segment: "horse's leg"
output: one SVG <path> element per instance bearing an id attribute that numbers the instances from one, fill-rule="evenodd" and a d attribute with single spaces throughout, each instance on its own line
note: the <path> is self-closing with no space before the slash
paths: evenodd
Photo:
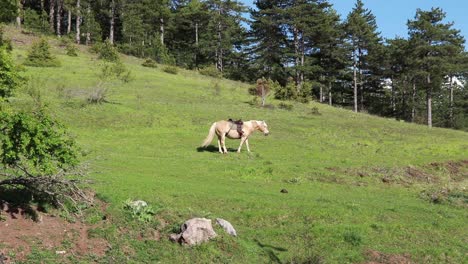
<path id="1" fill-rule="evenodd" d="M 241 138 L 241 142 L 237 151 L 239 153 L 240 153 L 243 143 L 247 140 L 245 139 L 247 138 L 243 137 Z"/>
<path id="2" fill-rule="evenodd" d="M 221 137 L 218 136 L 218 141 L 217 139 L 218 144 L 218 148 L 220 153 L 223 153 L 223 151 L 221 147 Z"/>
<path id="3" fill-rule="evenodd" d="M 225 145 L 225 142 L 226 134 L 223 134 L 221 137 L 221 141 L 224 152 L 225 153 L 227 153 L 227 149 Z"/>
<path id="4" fill-rule="evenodd" d="M 245 143 L 248 151 L 250 154 L 249 141 L 248 143 L 248 138 L 246 138 Z"/>

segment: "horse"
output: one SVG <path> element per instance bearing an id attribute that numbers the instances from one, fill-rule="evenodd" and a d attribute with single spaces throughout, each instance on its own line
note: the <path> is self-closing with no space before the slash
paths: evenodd
<path id="1" fill-rule="evenodd" d="M 209 131 L 208 135 L 204 141 L 201 147 L 206 147 L 211 143 L 216 133 L 218 140 L 218 147 L 220 153 L 228 153 L 225 144 L 225 138 L 236 139 L 240 139 L 241 141 L 237 151 L 239 154 L 245 141 L 249 153 L 250 151 L 248 140 L 249 136 L 256 130 L 261 131 L 266 137 L 269 133 L 268 126 L 265 121 L 252 120 L 243 122 L 242 127 L 242 132 L 244 133 L 239 133 L 236 128 L 237 124 L 231 121 L 221 120 L 213 123 Z"/>

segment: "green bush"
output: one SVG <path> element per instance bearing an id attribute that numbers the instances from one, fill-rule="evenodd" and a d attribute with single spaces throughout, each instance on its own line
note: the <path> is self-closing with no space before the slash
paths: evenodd
<path id="1" fill-rule="evenodd" d="M 3 33 L 4 35 L 4 30 L 2 26 L 0 24 L 0 48 L 4 47 L 7 51 L 12 51 L 13 47 L 10 39 L 5 39 Z"/>
<path id="2" fill-rule="evenodd" d="M 284 110 L 291 111 L 293 109 L 293 105 L 291 104 L 286 103 L 282 102 L 280 102 L 278 106 L 279 108 Z"/>
<path id="3" fill-rule="evenodd" d="M 59 61 L 50 53 L 50 48 L 48 43 L 46 39 L 42 39 L 35 43 L 34 43 L 28 54 L 28 55 L 24 64 L 28 66 L 39 67 L 58 67 L 61 65 Z"/>
<path id="4" fill-rule="evenodd" d="M 153 59 L 149 58 L 145 60 L 142 64 L 143 67 L 156 68 L 157 68 L 156 60 L 155 62 Z"/>
<path id="5" fill-rule="evenodd" d="M 216 78 L 222 78 L 223 75 L 222 74 L 215 66 L 208 66 L 199 70 L 199 73 L 206 76 L 210 76 Z"/>
<path id="6" fill-rule="evenodd" d="M 106 61 L 112 62 L 116 62 L 120 60 L 119 54 L 117 50 L 109 41 L 106 41 L 102 43 L 97 43 L 90 48 L 90 51 L 94 53 L 98 54 L 98 58 L 103 60 Z"/>
<path id="7" fill-rule="evenodd" d="M 128 70 L 122 62 L 119 61 L 115 63 L 105 63 L 102 65 L 100 73 L 98 75 L 99 79 L 104 82 L 109 81 L 113 79 L 118 79 L 126 83 L 130 82 L 133 78 L 130 70 Z"/>
<path id="8" fill-rule="evenodd" d="M 297 95 L 297 91 L 296 86 L 293 79 L 291 78 L 289 78 L 287 83 L 286 86 L 277 86 L 275 90 L 274 91 L 274 95 L 276 99 L 285 100 L 289 100 L 296 99 Z"/>
<path id="9" fill-rule="evenodd" d="M 167 66 L 163 68 L 163 71 L 167 73 L 173 74 L 177 74 L 178 72 L 178 68 L 174 66 Z"/>
<path id="10" fill-rule="evenodd" d="M 10 97 L 15 89 L 22 85 L 23 80 L 19 74 L 19 70 L 15 66 L 11 57 L 11 53 L 7 52 L 6 47 L 0 45 L 0 102 L 4 98 Z"/>
<path id="11" fill-rule="evenodd" d="M 65 47 L 66 51 L 66 54 L 69 56 L 73 57 L 77 57 L 78 55 L 77 51 L 78 51 L 77 47 L 74 44 L 70 42 L 68 43 L 67 43 Z"/>
<path id="12" fill-rule="evenodd" d="M 128 212 L 129 212 L 132 217 L 133 218 L 139 220 L 137 221 L 146 222 L 150 222 L 153 220 L 153 216 L 163 208 L 160 207 L 154 208 L 151 206 L 146 204 L 146 202 L 142 201 L 132 201 L 131 199 L 127 199 L 124 203 L 124 204 L 123 208 Z"/>

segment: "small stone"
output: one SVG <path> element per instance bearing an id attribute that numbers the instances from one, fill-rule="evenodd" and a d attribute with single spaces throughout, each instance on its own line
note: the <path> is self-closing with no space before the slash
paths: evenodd
<path id="1" fill-rule="evenodd" d="M 288 193 L 288 190 L 286 189 L 281 189 L 281 191 L 279 192 L 284 193 Z"/>
<path id="2" fill-rule="evenodd" d="M 66 251 L 57 251 L 55 252 L 57 255 L 61 255 L 66 254 Z"/>
<path id="3" fill-rule="evenodd" d="M 231 223 L 223 219 L 219 218 L 216 219 L 217 224 L 219 224 L 229 235 L 233 236 L 237 236 L 236 230 L 234 228 Z"/>

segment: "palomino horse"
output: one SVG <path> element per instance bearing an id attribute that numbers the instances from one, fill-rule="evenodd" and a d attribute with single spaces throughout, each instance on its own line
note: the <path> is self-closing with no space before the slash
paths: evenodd
<path id="1" fill-rule="evenodd" d="M 262 131 L 266 137 L 269 133 L 268 127 L 265 121 L 250 120 L 250 121 L 243 122 L 242 129 L 242 137 L 236 129 L 236 124 L 229 121 L 222 120 L 212 124 L 208 135 L 202 145 L 202 147 L 206 147 L 211 143 L 216 133 L 218 140 L 218 147 L 220 153 L 228 153 L 225 144 L 225 138 L 227 137 L 231 139 L 239 139 L 241 140 L 239 148 L 238 147 L 237 152 L 241 152 L 240 151 L 245 141 L 247 148 L 248 152 L 250 152 L 248 137 L 256 130 Z"/>

